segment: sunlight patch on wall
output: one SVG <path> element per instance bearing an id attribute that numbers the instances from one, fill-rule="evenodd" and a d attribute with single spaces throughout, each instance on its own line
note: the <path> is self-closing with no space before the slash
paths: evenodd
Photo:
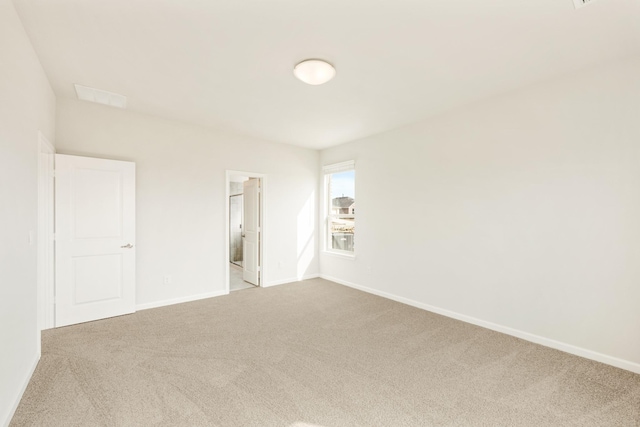
<path id="1" fill-rule="evenodd" d="M 315 226 L 315 215 L 316 211 L 315 204 L 315 192 L 312 192 L 299 212 L 297 218 L 297 269 L 296 276 L 299 281 L 306 275 L 310 265 L 314 258 L 315 254 L 315 242 L 314 238 Z"/>

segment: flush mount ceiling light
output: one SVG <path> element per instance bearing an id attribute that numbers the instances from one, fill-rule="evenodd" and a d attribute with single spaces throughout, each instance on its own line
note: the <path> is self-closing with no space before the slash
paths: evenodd
<path id="1" fill-rule="evenodd" d="M 325 61 L 316 59 L 308 59 L 297 64 L 294 68 L 293 72 L 296 77 L 303 82 L 312 85 L 321 85 L 331 80 L 335 76 L 336 72 L 335 68 L 332 65 Z"/>
<path id="2" fill-rule="evenodd" d="M 78 98 L 78 99 L 82 100 L 106 105 L 119 108 L 126 108 L 127 98 L 124 96 L 119 94 L 81 85 L 74 84 Z"/>

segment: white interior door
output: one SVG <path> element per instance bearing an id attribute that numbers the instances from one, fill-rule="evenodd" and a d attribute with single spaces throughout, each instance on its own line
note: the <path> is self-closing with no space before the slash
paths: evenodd
<path id="1" fill-rule="evenodd" d="M 56 293 L 55 326 L 58 327 L 135 312 L 135 164 L 130 162 L 62 155 L 55 155 L 56 171 L 55 187 L 56 193 Z"/>
<path id="2" fill-rule="evenodd" d="M 259 286 L 260 274 L 260 194 L 260 179 L 253 178 L 243 183 L 243 192 L 244 196 L 243 205 L 244 220 L 243 229 L 243 255 L 244 259 L 243 270 L 243 279 L 248 282 Z"/>

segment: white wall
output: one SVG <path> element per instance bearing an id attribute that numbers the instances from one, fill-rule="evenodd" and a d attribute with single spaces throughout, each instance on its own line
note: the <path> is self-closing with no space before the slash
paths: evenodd
<path id="1" fill-rule="evenodd" d="M 267 174 L 265 276 L 267 285 L 318 274 L 315 228 L 317 209 L 317 169 L 320 155 L 317 151 L 262 141 L 206 128 L 74 100 L 60 99 L 57 106 L 57 152 L 132 161 L 137 163 L 137 303 L 145 306 L 207 294 L 221 294 L 225 288 L 225 169 Z M 173 276 L 171 285 L 163 285 L 163 275 Z"/>
<path id="2" fill-rule="evenodd" d="M 544 83 L 445 114 L 422 123 L 322 151 L 321 165 L 356 159 L 357 255 L 355 262 L 321 254 L 321 273 L 326 276 L 400 298 L 453 315 L 515 333 L 540 342 L 640 372 L 640 78 L 640 60 L 633 60 L 586 71 L 573 76 Z"/>
<path id="3" fill-rule="evenodd" d="M 39 129 L 52 143 L 54 139 L 55 109 L 55 98 L 44 73 L 10 1 L 0 0 L 0 199 L 0 337 L 0 425 L 7 423 L 15 408 L 39 357 L 39 332 L 37 328 L 37 263 L 37 244 L 29 245 L 29 231 L 37 231 L 37 185 L 38 133 Z"/>

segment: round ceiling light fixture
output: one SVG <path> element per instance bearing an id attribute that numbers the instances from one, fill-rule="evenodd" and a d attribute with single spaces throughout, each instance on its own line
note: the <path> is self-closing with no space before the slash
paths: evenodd
<path id="1" fill-rule="evenodd" d="M 336 71 L 334 67 L 326 61 L 315 59 L 308 59 L 297 64 L 294 68 L 293 72 L 296 77 L 303 82 L 312 85 L 320 85 L 325 83 L 334 78 Z"/>

